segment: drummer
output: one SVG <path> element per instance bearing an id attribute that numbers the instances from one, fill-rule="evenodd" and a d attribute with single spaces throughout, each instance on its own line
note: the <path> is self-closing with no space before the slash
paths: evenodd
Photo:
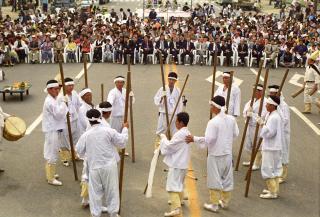
<path id="1" fill-rule="evenodd" d="M 10 117 L 10 115 L 6 113 L 4 113 L 0 105 L 0 145 L 2 142 L 3 132 L 4 122 L 6 118 Z M 5 171 L 4 170 L 4 169 L 0 168 L 0 173 Z"/>

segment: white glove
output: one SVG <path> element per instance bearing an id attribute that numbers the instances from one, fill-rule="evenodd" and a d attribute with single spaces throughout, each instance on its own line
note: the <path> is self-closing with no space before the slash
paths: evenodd
<path id="1" fill-rule="evenodd" d="M 162 91 L 162 95 L 161 96 L 163 97 L 167 95 L 167 92 L 166 91 Z"/>
<path id="2" fill-rule="evenodd" d="M 69 98 L 68 95 L 64 95 L 62 98 L 63 102 L 68 103 Z"/>
<path id="3" fill-rule="evenodd" d="M 264 120 L 259 116 L 257 116 L 255 120 L 256 120 L 256 121 L 260 126 L 263 125 L 264 125 Z"/>
<path id="4" fill-rule="evenodd" d="M 135 102 L 135 99 L 133 91 L 130 91 L 129 96 L 132 97 L 132 104 L 136 103 Z"/>
<path id="5" fill-rule="evenodd" d="M 246 116 L 251 118 L 253 116 L 253 112 L 249 111 L 247 111 L 246 114 Z"/>
<path id="6" fill-rule="evenodd" d="M 161 141 L 162 139 L 166 139 L 167 138 L 165 134 L 160 134 Z"/>
<path id="7" fill-rule="evenodd" d="M 134 97 L 134 95 L 133 91 L 130 91 L 129 96 Z"/>

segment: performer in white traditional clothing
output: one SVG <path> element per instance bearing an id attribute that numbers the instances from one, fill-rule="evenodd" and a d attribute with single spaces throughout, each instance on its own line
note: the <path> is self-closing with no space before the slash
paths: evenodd
<path id="1" fill-rule="evenodd" d="M 81 130 L 80 132 L 79 120 L 78 116 L 81 105 L 82 104 L 79 97 L 77 93 L 74 89 L 74 83 L 73 79 L 69 78 L 65 78 L 65 84 L 66 96 L 68 96 L 68 106 L 70 118 L 71 130 L 72 134 L 73 144 L 74 146 L 76 144 L 80 136 Z M 62 160 L 64 166 L 69 166 L 69 162 L 71 158 L 71 154 L 70 150 L 71 150 L 69 139 L 69 136 L 66 119 L 65 118 L 65 123 L 66 127 L 63 131 L 65 138 L 60 149 L 60 154 L 61 162 Z M 76 154 L 76 158 L 78 157 Z"/>
<path id="2" fill-rule="evenodd" d="M 116 131 L 120 133 L 122 129 L 123 120 L 125 111 L 125 106 L 126 90 L 124 87 L 125 82 L 125 78 L 122 76 L 117 76 L 114 80 L 115 86 L 116 87 L 109 91 L 108 95 L 107 100 L 112 106 L 112 111 L 110 119 L 110 124 L 111 128 L 116 130 Z M 126 152 L 125 155 L 127 156 L 130 154 Z M 133 96 L 133 92 L 129 93 Z"/>
<path id="3" fill-rule="evenodd" d="M 303 113 L 308 114 L 310 114 L 313 101 L 313 99 L 312 95 L 319 89 L 320 79 L 320 70 L 315 63 L 319 55 L 320 51 L 316 51 L 309 57 L 308 62 L 308 66 L 307 66 L 304 78 L 304 103 L 305 107 Z M 318 97 L 315 102 L 316 105 L 319 109 L 319 113 L 320 111 L 320 98 Z"/>
<path id="4" fill-rule="evenodd" d="M 3 134 L 4 122 L 6 118 L 10 117 L 10 115 L 4 112 L 3 111 L 0 105 L 0 145 L 2 142 Z M 0 173 L 5 171 L 4 170 L 4 169 L 0 168 Z"/>
<path id="5" fill-rule="evenodd" d="M 239 87 L 234 83 L 231 86 L 231 91 L 229 103 L 228 114 L 232 115 L 236 117 L 240 116 L 240 111 L 241 95 L 241 91 Z M 223 72 L 223 85 L 221 86 L 219 86 L 214 95 L 215 96 L 219 95 L 222 96 L 227 100 L 228 87 L 230 82 L 230 72 Z"/>
<path id="6" fill-rule="evenodd" d="M 80 157 L 87 157 L 89 172 L 89 194 L 90 210 L 92 217 L 101 217 L 103 198 L 107 206 L 107 210 L 110 217 L 116 217 L 119 210 L 119 193 L 118 172 L 116 156 L 116 152 L 114 146 L 121 148 L 125 148 L 128 137 L 128 124 L 124 122 L 121 134 L 115 130 L 107 127 L 101 123 L 101 113 L 96 109 L 92 109 L 87 112 L 87 116 L 91 125 L 90 129 L 81 136 L 76 146 L 76 150 Z"/>
<path id="7" fill-rule="evenodd" d="M 283 146 L 284 136 L 283 126 L 283 122 L 277 108 L 280 104 L 280 98 L 277 96 L 271 96 L 267 99 L 267 103 L 266 107 L 268 112 L 265 122 L 260 116 L 256 118 L 257 123 L 261 125 L 262 127 L 260 135 L 263 139 L 262 146 L 262 163 L 261 170 L 262 178 L 266 180 L 267 189 L 263 190 L 263 194 L 260 194 L 260 198 L 265 199 L 274 199 L 278 197 L 279 189 L 279 179 L 281 175 L 282 166 L 281 157 L 281 151 Z"/>
<path id="8" fill-rule="evenodd" d="M 187 127 L 189 120 L 189 116 L 187 112 L 182 112 L 177 114 L 177 116 L 175 124 L 178 131 L 174 134 L 171 140 L 168 140 L 165 134 L 161 134 L 160 149 L 162 154 L 165 156 L 163 161 L 169 168 L 168 174 L 167 178 L 166 189 L 169 194 L 170 199 L 171 203 L 171 211 L 164 214 L 164 216 L 177 216 L 182 212 L 181 207 L 184 197 L 184 183 L 185 177 L 187 173 L 188 168 L 190 159 L 190 149 L 189 144 L 186 143 L 185 139 L 190 133 Z"/>
<path id="9" fill-rule="evenodd" d="M 217 212 L 219 208 L 219 204 L 222 208 L 226 208 L 229 204 L 231 197 L 231 193 L 233 189 L 233 179 L 232 156 L 232 146 L 234 139 L 238 136 L 239 132 L 236 120 L 232 115 L 225 114 L 225 100 L 223 96 L 216 96 L 210 101 L 211 111 L 215 115 L 208 123 L 205 134 L 205 137 L 188 136 L 186 139 L 187 142 L 194 142 L 201 148 L 208 148 L 207 167 L 207 184 L 210 194 L 210 203 L 205 203 L 204 206 L 205 209 L 213 212 Z"/>
<path id="10" fill-rule="evenodd" d="M 80 91 L 79 96 L 81 98 L 80 103 L 81 101 L 81 107 L 80 105 L 78 117 L 79 121 L 80 134 L 84 133 L 89 125 L 89 123 L 86 117 L 86 112 L 93 108 L 94 108 L 94 106 L 92 102 L 92 93 L 91 89 L 87 88 L 85 88 Z"/>
<path id="11" fill-rule="evenodd" d="M 60 148 L 65 139 L 63 132 L 66 128 L 65 122 L 66 116 L 68 109 L 66 105 L 67 97 L 59 96 L 60 89 L 58 81 L 54 80 L 49 80 L 46 86 L 48 94 L 45 100 L 43 108 L 42 130 L 45 134 L 44 153 L 44 158 L 46 161 L 46 178 L 49 184 L 56 185 L 62 185 L 62 182 L 57 180 L 58 176 L 56 173 L 56 163 L 58 159 L 59 148 Z"/>
<path id="12" fill-rule="evenodd" d="M 288 174 L 289 155 L 290 139 L 290 109 L 286 102 L 285 101 L 283 95 L 282 97 L 280 92 L 280 104 L 277 109 L 282 120 L 283 125 L 284 137 L 284 138 L 281 155 L 282 163 L 282 174 L 279 180 L 280 184 L 286 181 Z M 279 86 L 277 85 L 271 85 L 267 88 L 269 88 L 269 95 L 271 96 L 275 96 L 278 94 L 279 90 Z"/>
<path id="13" fill-rule="evenodd" d="M 181 92 L 179 88 L 175 86 L 175 82 L 176 83 L 178 79 L 178 75 L 174 72 L 170 72 L 168 75 L 168 85 L 166 85 L 166 91 L 164 92 L 162 87 L 160 88 L 159 89 L 154 97 L 154 101 L 155 105 L 159 107 L 159 112 L 158 123 L 156 133 L 157 137 L 155 143 L 155 149 L 159 146 L 160 138 L 160 134 L 166 134 L 167 128 L 165 105 L 164 103 L 163 97 L 166 96 L 168 109 L 169 121 L 170 121 L 172 115 L 175 107 L 178 101 L 179 96 Z M 174 117 L 170 127 L 171 136 L 172 135 L 177 131 L 175 124 L 176 117 Z M 182 111 L 183 107 L 182 101 L 180 101 L 176 111 L 176 115 Z"/>
<path id="14" fill-rule="evenodd" d="M 255 134 L 256 124 L 255 118 L 258 114 L 259 111 L 260 101 L 262 97 L 263 85 L 259 84 L 258 83 L 257 88 L 255 93 L 253 107 L 250 107 L 251 100 L 250 100 L 246 103 L 243 111 L 243 115 L 245 118 L 250 117 L 251 117 L 249 122 L 245 140 L 245 150 L 248 152 L 249 156 L 251 156 L 254 139 Z M 252 170 L 256 170 L 260 169 L 262 156 L 261 155 L 261 151 L 260 149 L 257 153 L 252 169 Z M 265 117 L 265 116 L 267 112 L 265 105 L 266 107 L 266 97 L 264 100 L 262 113 L 261 117 Z M 244 161 L 243 164 L 245 166 L 249 166 L 250 164 L 250 157 L 249 160 L 248 161 Z"/>

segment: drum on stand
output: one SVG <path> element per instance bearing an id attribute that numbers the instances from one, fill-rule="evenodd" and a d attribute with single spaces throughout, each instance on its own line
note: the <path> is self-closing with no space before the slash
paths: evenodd
<path id="1" fill-rule="evenodd" d="M 26 129 L 26 124 L 21 118 L 12 116 L 5 119 L 5 121 L 3 131 L 3 138 L 4 138 L 9 141 L 16 141 L 23 137 L 25 135 Z"/>

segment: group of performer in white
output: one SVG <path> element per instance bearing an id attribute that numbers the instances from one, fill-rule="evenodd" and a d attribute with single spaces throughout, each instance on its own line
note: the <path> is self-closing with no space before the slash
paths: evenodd
<path id="1" fill-rule="evenodd" d="M 64 78 L 66 95 L 60 94 L 61 86 L 57 80 L 49 80 L 46 85 L 47 96 L 44 102 L 43 111 L 42 129 L 45 137 L 44 148 L 45 169 L 47 182 L 52 185 L 61 186 L 62 184 L 56 171 L 56 165 L 60 157 L 64 166 L 69 166 L 71 148 L 69 139 L 66 115 L 70 117 L 72 140 L 76 153 L 76 157 L 83 160 L 82 183 L 81 193 L 83 206 L 90 205 L 91 216 L 100 216 L 102 212 L 108 212 L 112 217 L 118 216 L 119 206 L 118 171 L 117 163 L 120 159 L 117 148 L 121 149 L 125 147 L 128 139 L 128 123 L 123 123 L 126 91 L 124 87 L 125 77 L 117 76 L 114 80 L 115 86 L 109 93 L 106 101 L 95 107 L 92 102 L 92 91 L 88 88 L 81 90 L 79 94 L 74 90 L 74 81 L 70 78 Z M 165 212 L 165 216 L 175 216 L 180 214 L 183 201 L 184 183 L 190 159 L 190 143 L 194 143 L 200 148 L 208 148 L 207 167 L 207 186 L 209 190 L 210 202 L 204 204 L 204 208 L 216 213 L 220 208 L 228 208 L 233 188 L 232 146 L 239 133 L 236 118 L 240 116 L 240 110 L 241 90 L 236 84 L 232 84 L 228 109 L 226 106 L 226 101 L 230 79 L 230 72 L 223 72 L 223 85 L 218 88 L 209 103 L 214 117 L 208 122 L 204 137 L 193 136 L 188 129 L 189 117 L 188 113 L 182 111 L 183 105 L 179 98 L 181 90 L 175 85 L 179 76 L 174 72 L 170 72 L 165 92 L 161 86 L 154 97 L 154 104 L 158 107 L 159 111 L 155 148 L 159 148 L 164 156 L 164 163 L 169 167 L 166 188 L 169 194 L 171 206 L 170 212 Z M 290 136 L 290 110 L 279 90 L 279 85 L 269 85 L 269 97 L 264 99 L 262 114 L 258 114 L 260 102 L 262 98 L 263 85 L 257 84 L 253 105 L 250 108 L 250 101 L 245 104 L 243 112 L 243 117 L 250 117 L 245 142 L 245 149 L 252 154 L 254 136 L 257 123 L 260 127 L 259 135 L 262 139 L 262 145 L 256 156 L 252 169 L 257 170 L 261 169 L 262 178 L 266 181 L 267 188 L 262 191 L 261 198 L 273 199 L 279 196 L 279 184 L 287 181 L 289 158 Z M 306 70 L 305 81 L 305 112 L 310 114 L 311 108 L 312 94 L 318 90 L 320 77 L 319 70 L 315 63 L 315 56 L 311 56 Z M 3 112 L 0 106 L 0 142 L 5 119 L 10 115 Z M 168 116 L 172 121 L 170 127 L 172 138 L 167 138 L 167 128 L 165 102 L 167 104 Z M 250 162 L 244 161 L 242 166 L 249 166 Z M 176 104 L 178 110 L 173 114 Z"/>

